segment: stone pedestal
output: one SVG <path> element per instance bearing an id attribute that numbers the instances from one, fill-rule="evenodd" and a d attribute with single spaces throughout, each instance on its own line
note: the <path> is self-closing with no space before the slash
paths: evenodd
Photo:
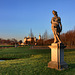
<path id="1" fill-rule="evenodd" d="M 64 60 L 64 50 L 65 46 L 61 43 L 52 43 L 52 45 L 48 47 L 51 48 L 51 60 L 48 64 L 49 69 L 50 68 L 54 68 L 58 70 L 62 70 L 66 68 L 68 68 L 68 66 L 66 62 Z"/>

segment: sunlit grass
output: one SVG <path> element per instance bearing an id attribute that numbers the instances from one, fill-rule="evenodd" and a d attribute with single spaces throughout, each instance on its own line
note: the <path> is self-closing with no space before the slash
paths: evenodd
<path id="1" fill-rule="evenodd" d="M 48 68 L 47 65 L 48 67 L 48 63 L 50 60 L 50 50 L 46 49 L 48 50 L 45 49 L 44 51 L 43 49 L 37 50 L 30 50 L 29 47 L 25 46 L 27 47 L 10 48 L 6 49 L 0 49 L 0 58 L 8 58 L 12 59 L 10 58 L 16 58 L 13 60 L 9 60 L 1 61 L 0 64 L 0 75 L 75 75 L 75 49 L 70 50 L 72 49 L 66 50 L 64 52 L 64 60 L 68 63 L 69 67 L 69 69 L 61 71 L 56 71 L 58 70 Z"/>

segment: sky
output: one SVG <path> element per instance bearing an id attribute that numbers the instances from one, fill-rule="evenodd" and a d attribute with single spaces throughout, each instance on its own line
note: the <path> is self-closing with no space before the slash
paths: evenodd
<path id="1" fill-rule="evenodd" d="M 58 12 L 58 16 L 61 17 L 61 21 L 63 29 L 62 28 L 62 33 L 66 33 L 66 32 L 75 28 L 75 0 L 0 0 L 0 38 L 8 39 L 9 37 L 9 39 L 14 38 L 18 40 L 23 40 L 25 36 L 28 36 L 30 32 L 30 30 L 31 28 L 34 35 L 35 36 L 38 38 L 39 34 L 43 35 L 43 34 L 47 29 L 47 31 L 51 37 L 52 33 L 53 35 L 51 28 L 51 19 L 53 16 L 52 11 L 54 10 Z"/>

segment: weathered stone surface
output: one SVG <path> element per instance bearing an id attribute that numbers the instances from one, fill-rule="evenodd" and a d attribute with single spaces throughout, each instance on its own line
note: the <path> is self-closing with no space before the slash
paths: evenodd
<path id="1" fill-rule="evenodd" d="M 68 66 L 66 62 L 65 64 L 64 57 L 64 48 L 65 46 L 61 43 L 54 43 L 50 46 L 48 47 L 51 48 L 51 60 L 48 64 L 49 69 L 50 68 L 54 68 L 60 70 L 67 68 L 68 68 Z"/>
<path id="2" fill-rule="evenodd" d="M 60 42 L 61 43 L 60 37 L 60 33 L 62 30 L 61 18 L 59 16 L 58 18 L 57 12 L 53 10 L 52 12 L 54 16 L 54 18 L 53 16 L 51 22 L 52 26 L 51 26 L 54 36 L 54 43 Z"/>
<path id="3" fill-rule="evenodd" d="M 50 68 L 54 68 L 60 70 L 67 68 L 68 68 L 68 66 L 66 62 L 64 60 L 64 48 L 67 46 L 63 46 L 65 45 L 61 42 L 60 37 L 60 33 L 62 30 L 61 18 L 59 16 L 58 18 L 57 12 L 53 10 L 52 12 L 54 16 L 51 21 L 52 26 L 51 26 L 54 36 L 54 43 L 50 44 L 52 45 L 48 47 L 51 48 L 51 60 L 48 64 L 49 69 Z"/>
<path id="4" fill-rule="evenodd" d="M 60 63 L 53 61 L 51 61 L 48 63 L 48 67 L 51 68 L 59 70 L 63 70 L 68 68 L 68 66 L 66 62 L 61 63 L 63 64 L 58 64 Z"/>

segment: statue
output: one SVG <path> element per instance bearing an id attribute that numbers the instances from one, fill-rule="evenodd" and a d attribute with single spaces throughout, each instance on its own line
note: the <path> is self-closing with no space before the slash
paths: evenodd
<path id="1" fill-rule="evenodd" d="M 53 16 L 51 22 L 52 26 L 51 26 L 54 36 L 54 43 L 59 43 L 57 42 L 61 43 L 60 37 L 60 33 L 62 30 L 61 18 L 59 17 L 58 16 L 57 12 L 53 10 L 52 12 L 54 16 L 54 18 Z"/>
<path id="2" fill-rule="evenodd" d="M 62 30 L 61 18 L 59 16 L 58 18 L 57 12 L 53 10 L 52 12 L 54 16 L 51 21 L 52 26 L 51 26 L 54 36 L 54 43 L 53 43 L 49 46 L 48 46 L 51 50 L 51 60 L 48 64 L 49 69 L 50 68 L 53 68 L 59 70 L 67 69 L 68 67 L 67 63 L 64 61 L 64 48 L 67 46 L 63 46 L 65 45 L 61 42 L 60 37 L 60 33 Z"/>

